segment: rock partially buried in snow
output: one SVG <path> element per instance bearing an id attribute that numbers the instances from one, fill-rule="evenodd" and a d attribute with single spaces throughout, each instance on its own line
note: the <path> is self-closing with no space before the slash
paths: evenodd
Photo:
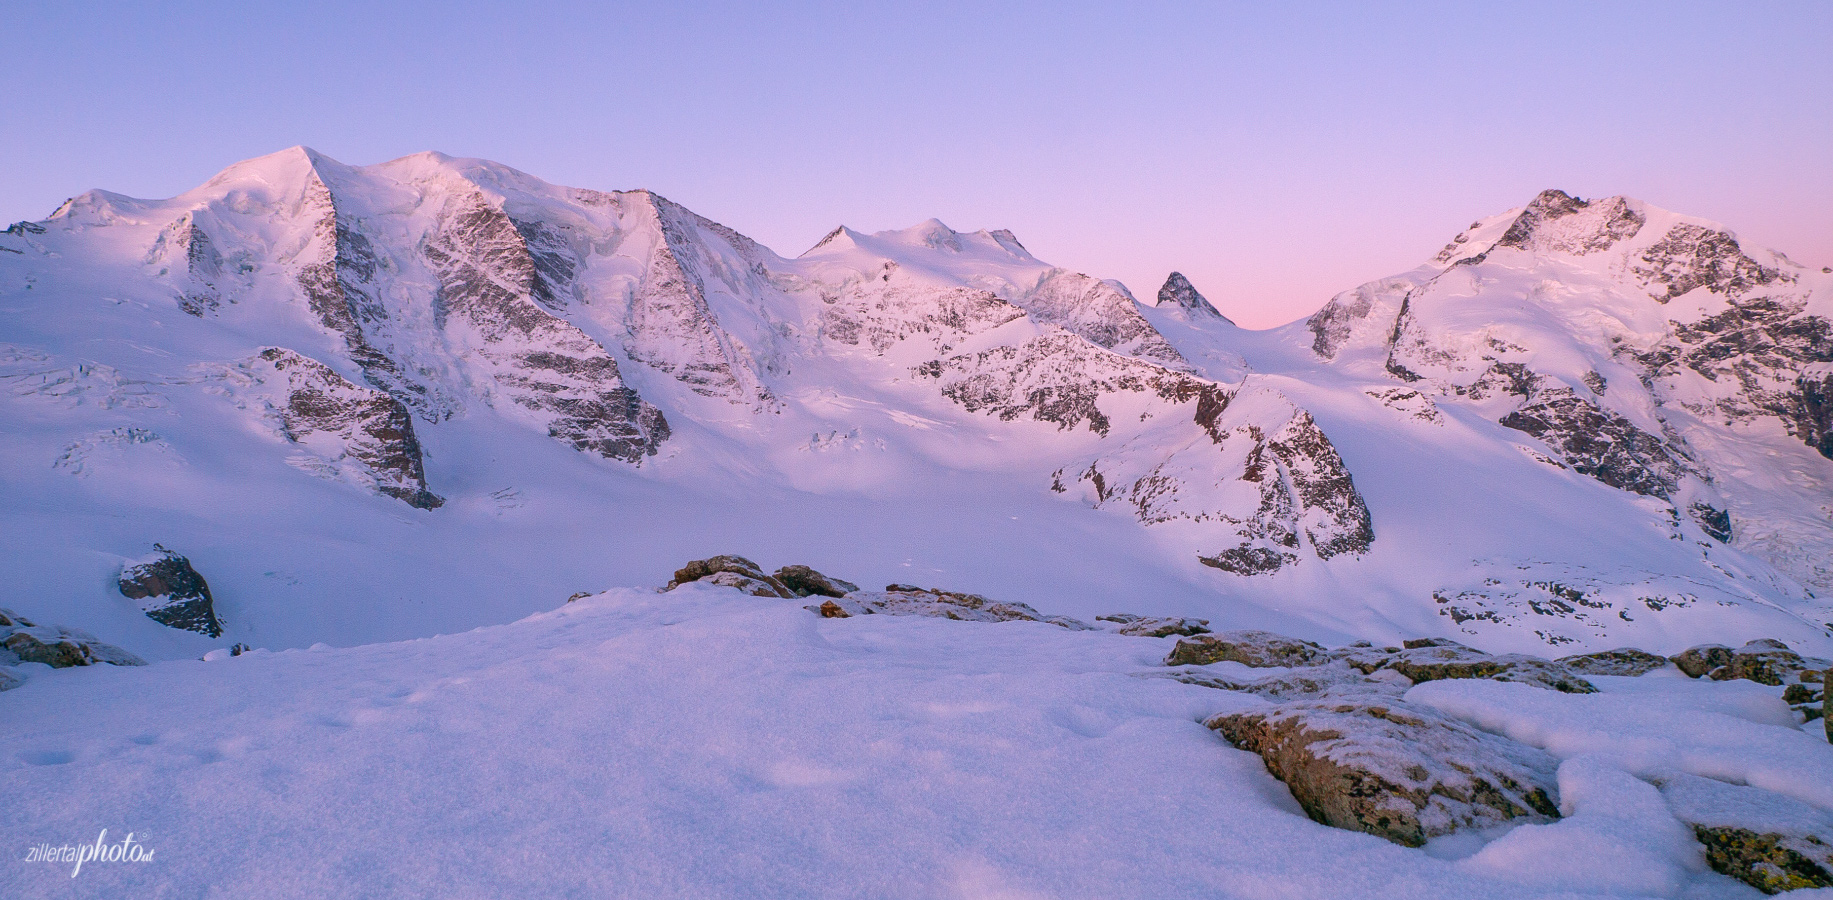
<path id="1" fill-rule="evenodd" d="M 819 596 L 838 598 L 859 590 L 858 585 L 839 579 L 830 577 L 810 567 L 802 565 L 791 565 L 780 568 L 775 574 L 776 579 L 798 597 Z"/>
<path id="2" fill-rule="evenodd" d="M 1772 686 L 1780 686 L 1791 681 L 1797 681 L 1801 673 L 1812 668 L 1809 661 L 1791 650 L 1784 643 L 1771 639 L 1759 639 L 1748 643 L 1734 652 L 1725 664 L 1708 672 L 1707 676 L 1717 681 L 1745 679 Z M 1825 661 L 1815 660 L 1814 664 L 1824 665 Z"/>
<path id="3" fill-rule="evenodd" d="M 1181 671 L 1168 673 L 1168 677 L 1182 682 L 1216 689 L 1249 693 L 1275 700 L 1378 700 L 1382 702 L 1398 702 L 1413 682 L 1400 674 L 1387 669 L 1365 674 L 1339 661 L 1299 668 L 1288 672 L 1258 679 L 1240 680 L 1202 671 Z"/>
<path id="4" fill-rule="evenodd" d="M 1669 659 L 1634 648 L 1623 648 L 1614 650 L 1564 657 L 1556 662 L 1581 675 L 1638 676 L 1664 668 L 1669 664 Z"/>
<path id="5" fill-rule="evenodd" d="M 1349 648 L 1341 657 L 1350 665 L 1367 674 L 1384 668 L 1400 673 L 1415 682 L 1449 679 L 1482 678 L 1499 681 L 1526 683 L 1567 693 L 1596 693 L 1597 687 L 1564 665 L 1535 657 L 1519 654 L 1490 655 L 1447 639 L 1428 638 L 1407 641 L 1400 651 Z"/>
<path id="6" fill-rule="evenodd" d="M 1306 813 L 1319 823 L 1373 834 L 1404 846 L 1421 847 L 1428 839 L 1463 829 L 1489 827 L 1516 820 L 1545 821 L 1558 818 L 1555 759 L 1543 751 L 1483 732 L 1430 710 L 1398 702 L 1334 701 L 1293 702 L 1268 710 L 1220 716 L 1205 723 L 1238 748 L 1261 755 L 1270 773 L 1285 783 Z"/>
<path id="7" fill-rule="evenodd" d="M 733 555 L 719 555 L 706 559 L 692 561 L 675 573 L 673 578 L 663 590 L 672 590 L 683 584 L 699 581 L 736 588 L 756 596 L 779 598 L 791 598 L 798 596 L 772 575 L 766 574 L 758 564 L 744 557 Z"/>
<path id="8" fill-rule="evenodd" d="M 56 626 L 39 626 L 9 610 L 0 608 L 0 666 L 16 662 L 41 663 L 56 668 L 105 664 L 129 666 L 146 665 L 145 660 L 119 647 L 104 643 L 84 631 Z M 24 680 L 10 673 L 0 672 L 0 692 L 23 684 Z"/>
<path id="9" fill-rule="evenodd" d="M 1097 621 L 1115 622 L 1119 625 L 1115 632 L 1123 635 L 1151 637 L 1190 636 L 1209 633 L 1209 620 L 1184 617 L 1147 617 L 1128 614 L 1113 614 L 1097 617 Z"/>
<path id="10" fill-rule="evenodd" d="M 1264 631 L 1240 630 L 1199 635 L 1179 641 L 1165 661 L 1166 665 L 1205 665 L 1217 662 L 1232 661 L 1255 667 L 1314 665 L 1324 659 L 1326 650 L 1320 645 Z"/>
<path id="11" fill-rule="evenodd" d="M 1075 630 L 1094 630 L 1093 626 L 1069 617 L 1045 615 L 1025 604 L 998 602 L 980 595 L 900 584 L 891 584 L 882 592 L 855 592 L 838 599 L 830 599 L 808 609 L 828 618 L 844 618 L 861 615 L 878 614 L 945 618 L 960 621 L 996 622 L 1013 621 L 1037 621 Z"/>
<path id="12" fill-rule="evenodd" d="M 222 635 L 222 625 L 216 613 L 208 585 L 186 557 L 170 551 L 156 544 L 158 555 L 127 564 L 118 576 L 118 589 L 128 598 L 142 601 L 142 609 L 149 618 L 169 627 L 198 632 L 214 638 Z"/>
<path id="13" fill-rule="evenodd" d="M 1730 662 L 1734 652 L 1731 648 L 1716 644 L 1693 646 L 1669 659 L 1689 677 L 1697 678 Z"/>
<path id="14" fill-rule="evenodd" d="M 1833 816 L 1804 802 L 1758 788 L 1673 772 L 1653 779 L 1676 817 L 1690 826 L 1706 851 L 1706 860 L 1714 870 L 1771 894 L 1800 889 L 1833 886 Z"/>

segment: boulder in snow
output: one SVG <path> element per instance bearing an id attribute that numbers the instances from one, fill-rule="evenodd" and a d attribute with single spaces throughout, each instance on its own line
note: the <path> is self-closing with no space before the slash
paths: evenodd
<path id="1" fill-rule="evenodd" d="M 1665 667 L 1670 663 L 1667 658 L 1632 647 L 1564 657 L 1555 662 L 1583 675 L 1628 676 L 1639 676 Z"/>
<path id="2" fill-rule="evenodd" d="M 1397 702 L 1327 700 L 1290 703 L 1270 709 L 1220 716 L 1205 723 L 1237 747 L 1261 755 L 1270 773 L 1285 783 L 1306 813 L 1323 824 L 1370 833 L 1404 846 L 1420 847 L 1430 838 L 1469 828 L 1486 828 L 1514 820 L 1545 821 L 1558 818 L 1555 759 L 1543 751 L 1477 729 L 1429 710 Z"/>
<path id="3" fill-rule="evenodd" d="M 1224 661 L 1232 661 L 1256 667 L 1313 665 L 1324 658 L 1325 650 L 1321 645 L 1264 631 L 1240 630 L 1198 635 L 1179 640 L 1165 661 L 1166 665 L 1204 665 Z"/>
<path id="4" fill-rule="evenodd" d="M 1716 871 L 1744 882 L 1768 894 L 1807 888 L 1833 887 L 1833 815 L 1795 799 L 1763 789 L 1672 772 L 1653 779 L 1676 817 L 1691 827 L 1705 850 L 1706 861 Z"/>
<path id="5" fill-rule="evenodd" d="M 1708 672 L 1707 676 L 1715 680 L 1747 679 L 1771 686 L 1781 686 L 1786 682 L 1797 681 L 1800 673 L 1810 668 L 1810 663 L 1783 643 L 1772 639 L 1759 639 L 1748 643 L 1734 652 L 1726 663 Z"/>
<path id="6" fill-rule="evenodd" d="M 732 587 L 756 596 L 779 598 L 792 598 L 797 595 L 773 576 L 765 573 L 758 564 L 744 557 L 733 555 L 719 555 L 707 559 L 691 561 L 677 572 L 663 591 L 672 590 L 683 584 L 698 581 Z"/>
<path id="7" fill-rule="evenodd" d="M 0 665 L 22 662 L 41 663 L 57 668 L 102 664 L 123 665 L 146 665 L 145 660 L 119 647 L 104 643 L 84 631 L 56 626 L 39 626 L 9 610 L 0 609 L 0 652 Z M 24 681 L 8 673 L 0 672 L 0 692 L 18 686 Z"/>
<path id="8" fill-rule="evenodd" d="M 172 552 L 156 544 L 159 554 L 128 564 L 118 576 L 118 589 L 128 598 L 142 601 L 142 607 L 148 617 L 167 626 L 202 633 L 214 638 L 222 634 L 222 625 L 216 614 L 208 585 L 186 557 Z"/>
<path id="9" fill-rule="evenodd" d="M 843 580 L 829 577 L 810 567 L 802 565 L 791 565 L 780 568 L 775 574 L 776 579 L 798 597 L 819 596 L 838 598 L 859 590 L 859 586 Z"/>
<path id="10" fill-rule="evenodd" d="M 1670 658 L 1687 676 L 1697 678 L 1729 663 L 1734 652 L 1731 648 L 1716 643 L 1692 647 Z"/>
<path id="11" fill-rule="evenodd" d="M 1149 617 L 1126 614 L 1113 614 L 1097 617 L 1097 621 L 1113 622 L 1119 625 L 1115 632 L 1123 635 L 1152 637 L 1189 636 L 1209 633 L 1209 620 L 1183 617 Z"/>

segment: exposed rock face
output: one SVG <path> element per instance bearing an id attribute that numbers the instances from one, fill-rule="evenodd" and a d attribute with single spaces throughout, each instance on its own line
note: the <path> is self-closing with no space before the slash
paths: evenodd
<path id="1" fill-rule="evenodd" d="M 1173 271 L 1159 290 L 1157 296 L 1158 305 L 1162 308 L 1166 307 L 1180 309 L 1190 318 L 1199 319 L 1208 318 L 1233 323 L 1220 313 L 1200 294 L 1183 274 Z"/>
<path id="2" fill-rule="evenodd" d="M 439 277 L 441 306 L 450 320 L 462 320 L 476 340 L 475 351 L 510 400 L 544 422 L 550 435 L 599 456 L 635 463 L 653 454 L 670 433 L 664 415 L 624 383 L 614 358 L 576 326 L 544 309 L 536 296 L 541 273 L 520 230 L 503 208 L 480 192 L 458 195 L 421 251 Z M 557 296 L 550 286 L 545 295 Z"/>
<path id="3" fill-rule="evenodd" d="M 321 363 L 284 348 L 268 348 L 238 365 L 238 370 L 274 391 L 270 407 L 287 439 L 312 451 L 329 465 L 353 480 L 421 509 L 435 509 L 444 503 L 427 489 L 422 451 L 408 409 L 388 393 L 354 384 Z"/>
<path id="4" fill-rule="evenodd" d="M 900 584 L 891 584 L 882 592 L 854 592 L 841 599 L 831 599 L 809 609 L 826 618 L 844 618 L 861 615 L 878 614 L 931 617 L 980 622 L 1031 621 L 1043 622 L 1075 630 L 1093 630 L 1093 626 L 1067 617 L 1044 615 L 1026 604 L 997 602 L 980 595 Z"/>
<path id="5" fill-rule="evenodd" d="M 769 402 L 771 395 L 758 376 L 750 353 L 721 327 L 707 299 L 720 262 L 703 256 L 700 230 L 715 231 L 741 253 L 757 250 L 751 241 L 651 192 L 640 191 L 618 197 L 617 202 L 636 207 L 638 215 L 651 220 L 662 238 L 649 255 L 647 270 L 631 297 L 626 322 L 626 351 L 634 358 L 676 378 L 698 394 L 743 403 Z"/>
<path id="6" fill-rule="evenodd" d="M 835 598 L 842 597 L 859 590 L 858 585 L 839 579 L 830 577 L 807 566 L 793 565 L 780 568 L 775 574 L 776 579 L 797 597 L 820 596 Z"/>
<path id="7" fill-rule="evenodd" d="M 1668 805 L 1677 818 L 1691 826 L 1712 869 L 1771 894 L 1800 889 L 1833 886 L 1833 819 L 1826 812 L 1791 798 L 1762 789 L 1671 772 L 1654 779 Z"/>
<path id="8" fill-rule="evenodd" d="M 1589 202 L 1557 190 L 1547 190 L 1538 195 L 1519 215 L 1495 246 L 1538 252 L 1556 252 L 1585 255 L 1608 249 L 1623 240 L 1634 237 L 1646 222 L 1645 216 L 1622 196 Z"/>
<path id="9" fill-rule="evenodd" d="M 1581 675 L 1638 676 L 1664 668 L 1669 664 L 1669 659 L 1634 648 L 1623 648 L 1614 650 L 1564 657 L 1556 662 Z"/>
<path id="10" fill-rule="evenodd" d="M 1476 729 L 1426 709 L 1396 702 L 1326 700 L 1288 703 L 1269 710 L 1220 716 L 1205 723 L 1237 747 L 1261 755 L 1270 773 L 1285 783 L 1310 817 L 1326 825 L 1371 833 L 1404 846 L 1419 847 L 1428 839 L 1466 828 L 1482 828 L 1520 819 L 1543 821 L 1557 818 L 1556 760 L 1542 751 Z"/>
<path id="11" fill-rule="evenodd" d="M 147 256 L 147 265 L 159 267 L 159 278 L 174 288 L 181 311 L 200 318 L 215 311 L 225 299 L 218 285 L 224 278 L 224 257 L 199 222 L 200 217 L 209 217 L 207 208 L 188 212 L 162 229 Z"/>
<path id="12" fill-rule="evenodd" d="M 455 412 L 458 401 L 429 386 L 427 380 L 410 376 L 410 371 L 437 368 L 433 361 L 420 358 L 413 341 L 399 338 L 396 333 L 400 326 L 383 297 L 387 275 L 383 257 L 361 230 L 339 213 L 337 200 L 314 163 L 305 176 L 299 207 L 302 214 L 314 216 L 312 241 L 296 274 L 296 282 L 310 310 L 326 330 L 341 337 L 349 356 L 362 370 L 365 381 L 382 390 L 432 422 L 443 419 Z"/>
<path id="13" fill-rule="evenodd" d="M 1687 409 L 1732 424 L 1767 415 L 1779 418 L 1793 435 L 1825 457 L 1833 458 L 1833 438 L 1829 438 L 1833 374 L 1826 369 L 1833 360 L 1833 322 L 1806 312 L 1806 301 L 1794 296 L 1756 296 L 1731 302 L 1725 310 L 1690 323 L 1675 322 L 1669 338 L 1636 357 L 1639 362 L 1665 381 L 1681 381 L 1688 372 L 1704 378 L 1713 390 L 1709 402 L 1686 403 Z"/>
<path id="14" fill-rule="evenodd" d="M 1700 288 L 1735 299 L 1757 287 L 1770 284 L 1784 277 L 1777 269 L 1766 267 L 1744 254 L 1736 239 L 1730 233 L 1684 223 L 1675 226 L 1661 239 L 1642 253 L 1635 273 L 1657 301 L 1664 303 Z"/>
<path id="15" fill-rule="evenodd" d="M 10 610 L 0 609 L 0 659 L 0 666 L 18 662 L 42 663 L 56 668 L 102 664 L 135 666 L 147 664 L 141 658 L 119 647 L 101 642 L 87 632 L 56 626 L 39 626 Z M 0 671 L 0 692 L 20 686 L 25 679 Z"/>
<path id="16" fill-rule="evenodd" d="M 1500 424 L 1534 436 L 1552 448 L 1572 469 L 1616 488 L 1650 496 L 1669 498 L 1690 469 L 1685 459 L 1660 438 L 1640 430 L 1622 416 L 1611 414 L 1567 389 L 1540 393 L 1533 401 L 1502 417 Z"/>
<path id="17" fill-rule="evenodd" d="M 1253 630 L 1241 630 L 1199 635 L 1179 640 L 1165 661 L 1166 665 L 1204 665 L 1225 661 L 1231 661 L 1254 667 L 1305 666 L 1323 662 L 1326 651 L 1321 645 L 1268 632 Z"/>
<path id="18" fill-rule="evenodd" d="M 797 595 L 774 576 L 765 573 L 759 565 L 746 558 L 733 555 L 719 555 L 708 559 L 692 561 L 675 573 L 673 578 L 662 590 L 667 591 L 691 582 L 702 581 L 736 588 L 756 596 L 779 598 L 791 598 Z"/>
<path id="19" fill-rule="evenodd" d="M 1206 382 L 1148 363 L 1107 352 L 1067 333 L 1052 333 L 1015 346 L 1009 345 L 935 361 L 919 369 L 918 374 L 939 379 L 942 393 L 971 412 L 988 412 L 1007 422 L 1022 417 L 1051 423 L 1066 431 L 1085 426 L 1091 431 L 1106 436 L 1113 425 L 1097 403 L 1102 397 L 1129 394 L 1149 395 L 1174 403 L 1193 401 L 1206 389 L 1220 390 Z"/>
<path id="20" fill-rule="evenodd" d="M 201 633 L 214 638 L 221 636 L 222 630 L 207 583 L 184 556 L 159 548 L 158 555 L 125 565 L 118 578 L 119 591 L 127 598 L 142 601 L 141 606 L 148 617 L 167 626 Z"/>
<path id="21" fill-rule="evenodd" d="M 1183 617 L 1145 617 L 1128 614 L 1115 614 L 1096 617 L 1098 621 L 1118 623 L 1117 633 L 1130 636 L 1163 637 L 1178 635 L 1187 636 L 1208 633 L 1209 620 Z"/>

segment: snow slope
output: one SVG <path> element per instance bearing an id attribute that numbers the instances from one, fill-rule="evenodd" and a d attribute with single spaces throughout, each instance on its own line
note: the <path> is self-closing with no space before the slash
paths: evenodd
<path id="1" fill-rule="evenodd" d="M 1339 297 L 1309 322 L 1261 333 L 1235 328 L 1179 277 L 1148 307 L 1121 285 L 1039 262 L 1007 231 L 958 233 L 935 221 L 871 236 L 843 228 L 791 259 L 647 191 L 609 193 L 554 186 L 496 163 L 425 154 L 358 168 L 300 148 L 234 165 L 195 191 L 157 202 L 94 191 L 0 234 L 0 472 L 9 501 L 0 522 L 21 613 L 83 628 L 150 658 L 186 658 L 235 641 L 273 649 L 415 638 L 517 619 L 581 590 L 661 582 L 681 562 L 723 551 L 805 562 L 868 583 L 914 580 L 1086 616 L 1124 606 L 1331 639 L 1449 634 L 1497 651 L 1637 645 L 1653 650 L 1772 636 L 1826 654 L 1828 605 L 1813 595 L 1828 497 L 1811 392 L 1817 337 L 1827 280 L 1769 257 L 1747 264 L 1714 238 L 1666 239 L 1689 220 L 1627 202 L 1552 216 L 1550 202 L 1483 222 L 1426 267 Z M 112 588 L 115 570 L 157 542 L 188 555 L 211 583 L 226 630 L 216 641 L 154 625 Z M 1584 473 L 1588 456 L 1556 427 L 1533 435 L 1502 420 L 1559 411 L 1568 425 L 1595 409 L 1647 436 L 1614 485 Z M 1690 331 L 1661 317 L 1694 322 L 1778 303 L 1778 322 Z M 1728 360 L 1737 371 L 1705 392 L 1704 360 Z M 1646 223 L 1598 252 L 1591 245 L 1622 230 L 1620 206 Z M 1732 354 L 1723 336 L 1769 334 Z M 1727 517 L 1731 544 L 1710 535 Z"/>
<path id="2" fill-rule="evenodd" d="M 1023 622 L 985 623 L 885 616 L 822 619 L 789 602 L 696 584 L 668 593 L 616 590 L 511 624 L 422 640 L 338 650 L 324 647 L 146 667 L 57 670 L 0 697 L 16 727 L 0 736 L 0 776 L 10 789 L 0 831 L 16 844 L 92 842 L 100 828 L 154 850 L 154 860 L 84 865 L 10 863 L 0 869 L 4 896 L 445 897 L 1260 897 L 1305 898 L 1757 897 L 1756 891 L 1707 870 L 1699 847 L 1628 761 L 1597 755 L 1595 732 L 1700 769 L 1728 736 L 1771 751 L 1742 761 L 1745 776 L 1824 806 L 1833 748 L 1796 729 L 1775 688 L 1662 675 L 1598 680 L 1605 692 L 1583 696 L 1490 681 L 1424 683 L 1408 698 L 1519 730 L 1557 755 L 1563 820 L 1414 849 L 1311 822 L 1255 755 L 1231 748 L 1198 720 L 1268 702 L 1154 676 L 1171 641 Z"/>

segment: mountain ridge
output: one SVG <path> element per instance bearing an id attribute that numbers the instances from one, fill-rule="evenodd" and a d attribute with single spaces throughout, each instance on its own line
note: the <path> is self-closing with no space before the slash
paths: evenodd
<path id="1" fill-rule="evenodd" d="M 850 566 L 936 565 L 1032 592 L 1012 566 L 1065 553 L 1095 577 L 1051 587 L 1082 608 L 1126 582 L 1157 585 L 1165 611 L 1297 618 L 1323 634 L 1445 633 L 1505 647 L 1790 635 L 1820 642 L 1833 611 L 1812 591 L 1833 581 L 1814 561 L 1833 547 L 1827 472 L 1826 280 L 1768 251 L 1744 251 L 1733 233 L 1624 198 L 1584 201 L 1556 191 L 1468 228 L 1421 268 L 1340 294 L 1310 318 L 1264 332 L 1236 328 L 1176 272 L 1148 305 L 1121 284 L 1039 262 L 1009 231 L 956 232 L 937 220 L 870 236 L 842 226 L 793 259 L 649 191 L 604 192 L 555 186 L 500 164 L 427 153 L 357 168 L 301 147 L 238 164 L 168 202 L 86 192 L 46 220 L 0 233 L 0 290 L 10 318 L 0 373 L 24 430 L 8 439 L 21 460 L 82 453 L 88 476 L 19 469 L 7 475 L 22 495 L 83 510 L 128 509 L 150 526 L 67 535 L 88 567 L 179 534 L 253 555 L 275 552 L 271 524 L 237 538 L 213 523 L 278 517 L 238 491 L 275 492 L 291 516 L 321 516 L 419 547 L 427 528 L 518 548 L 501 579 L 634 578 L 653 563 L 613 548 L 603 563 L 557 559 L 536 535 L 569 521 L 568 553 L 630 545 L 660 517 L 681 517 L 665 543 L 687 558 L 695 517 L 717 521 L 731 498 L 756 497 L 829 517 L 770 535 L 741 521 L 719 526 L 726 539 L 827 542 L 869 526 L 889 545 L 835 548 Z M 464 596 L 450 611 L 419 620 L 398 600 L 373 628 L 355 598 L 317 625 L 259 578 L 215 576 L 234 636 L 370 638 L 494 621 L 534 603 Z M 115 609 L 59 576 L 70 549 L 49 553 L 32 576 L 86 618 L 114 621 Z M 365 549 L 316 546 L 301 558 L 349 553 L 361 597 L 411 589 Z M 318 386 L 264 394 L 245 359 L 272 351 Z M 1030 524 L 976 548 L 947 542 L 972 509 Z M 476 584 L 476 564 L 427 544 L 435 584 Z M 489 485 L 503 479 L 538 485 L 551 518 L 504 525 L 523 489 Z M 140 497 L 101 485 L 170 477 L 195 489 L 189 500 L 153 483 Z M 541 440 L 597 461 L 582 468 L 538 446 Z M 1739 467 L 1756 445 L 1787 462 Z M 889 515 L 875 499 L 921 486 Z M 136 650 L 182 646 L 140 632 Z M 372 507 L 362 493 L 386 500 L 438 512 Z M 120 428 L 160 437 L 114 442 Z M 241 463 L 209 466 L 233 445 Z"/>

